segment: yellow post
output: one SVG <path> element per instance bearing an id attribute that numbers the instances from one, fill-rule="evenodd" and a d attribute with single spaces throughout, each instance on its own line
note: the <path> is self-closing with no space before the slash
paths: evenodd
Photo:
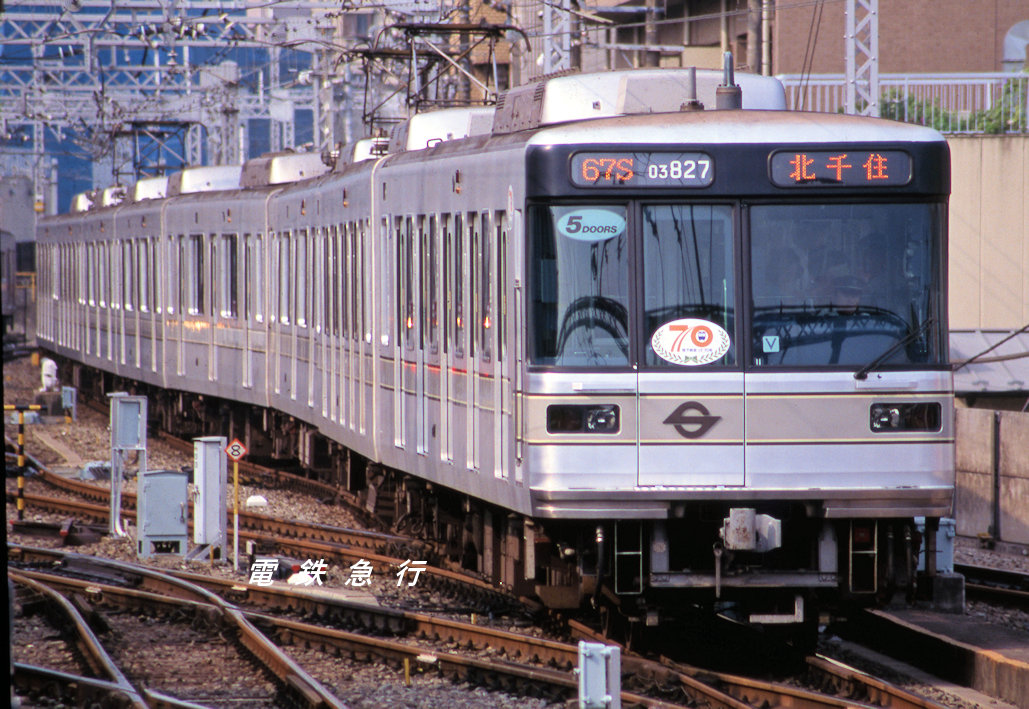
<path id="1" fill-rule="evenodd" d="M 18 519 L 23 521 L 25 508 L 24 495 L 24 473 L 26 460 L 24 452 L 24 442 L 25 438 L 24 431 L 25 422 L 24 411 L 39 411 L 42 407 L 38 405 L 8 405 L 4 404 L 4 411 L 17 411 L 18 415 L 17 460 L 18 473 L 17 478 L 17 485 L 18 489 L 16 503 Z"/>
<path id="2" fill-rule="evenodd" d="M 239 483 L 238 460 L 234 460 L 233 466 L 234 504 L 234 570 L 238 572 L 239 568 L 238 560 L 239 546 Z"/>

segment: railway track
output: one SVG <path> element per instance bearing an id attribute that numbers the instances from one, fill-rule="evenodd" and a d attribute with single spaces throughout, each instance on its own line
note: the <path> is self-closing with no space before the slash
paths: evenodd
<path id="1" fill-rule="evenodd" d="M 284 555 L 300 558 L 317 558 L 348 565 L 363 560 L 378 568 L 397 569 L 406 561 L 417 557 L 417 551 L 402 557 L 379 553 L 369 549 L 367 536 L 359 530 L 339 530 L 339 541 L 331 541 L 334 528 L 291 521 L 276 520 L 266 516 L 249 513 L 241 516 L 240 544 L 250 541 L 265 548 L 271 547 Z M 474 612 L 485 613 L 505 611 L 520 608 L 521 601 L 477 577 L 448 568 L 427 564 L 423 575 L 425 588 L 437 591 Z M 105 522 L 109 517 L 109 506 L 61 497 L 24 493 L 26 507 L 70 517 Z M 122 517 L 135 521 L 135 508 L 126 506 L 134 503 L 134 496 L 124 493 Z M 92 495 L 105 488 L 86 483 L 75 483 L 75 489 L 87 484 Z M 273 534 L 268 530 L 285 531 L 285 534 Z M 346 543 L 356 539 L 356 546 Z M 308 536 L 308 530 L 312 530 L 314 538 Z"/>
<path id="2" fill-rule="evenodd" d="M 206 648 L 208 655 L 214 653 L 236 673 L 250 664 L 255 674 L 274 677 L 274 690 L 265 696 L 250 693 L 233 697 L 234 688 L 224 688 L 231 695 L 218 697 L 219 702 L 240 700 L 265 704 L 284 702 L 292 706 L 325 709 L 344 706 L 317 681 L 272 643 L 237 609 L 206 590 L 159 572 L 110 560 L 75 555 L 63 557 L 71 560 L 74 574 L 93 575 L 93 579 L 70 578 L 24 568 L 14 574 L 15 578 L 38 589 L 48 586 L 58 588 L 93 606 L 116 601 L 119 607 L 132 609 L 149 617 L 154 613 L 188 619 L 186 631 L 176 632 L 166 627 L 159 632 L 136 621 L 135 614 L 106 615 L 102 622 L 113 627 L 115 637 L 141 639 L 145 646 L 123 647 L 122 663 L 131 667 L 128 673 L 137 683 L 164 686 L 169 690 L 189 676 L 183 663 L 178 663 L 175 674 L 170 674 L 160 655 L 141 665 L 133 658 L 163 644 L 187 644 L 195 651 L 203 644 L 216 646 Z M 124 693 L 141 706 L 152 706 L 158 699 L 147 696 L 145 689 L 136 693 L 133 685 L 106 655 L 80 615 L 73 621 L 80 637 L 91 636 L 93 642 L 89 648 L 90 665 L 111 676 L 115 687 L 109 691 Z M 135 588 L 97 583 L 96 577 L 131 579 Z M 235 647 L 238 660 L 218 648 L 219 644 Z M 25 558 L 14 549 L 9 549 L 10 559 Z M 210 632 L 196 633 L 198 625 Z"/>
<path id="3" fill-rule="evenodd" d="M 577 646 L 469 623 L 306 594 L 289 589 L 260 587 L 176 572 L 175 577 L 248 609 L 245 617 L 283 645 L 297 644 L 365 661 L 381 661 L 399 669 L 439 672 L 446 677 L 557 700 L 574 696 L 577 684 L 572 670 L 577 663 Z M 625 654 L 622 660 L 624 705 L 663 706 L 699 705 L 737 709 L 748 707 L 890 707 L 894 709 L 930 709 L 939 705 L 825 658 L 808 658 L 809 673 L 818 673 L 817 683 L 832 693 L 827 694 Z M 154 604 L 176 604 L 181 601 L 158 596 L 159 589 L 173 586 L 137 580 L 129 565 L 118 564 L 113 572 L 103 571 L 111 582 L 121 579 L 122 587 L 103 585 L 102 596 L 122 594 Z M 94 567 L 94 561 L 52 550 L 9 547 L 11 563 L 35 565 L 53 569 L 63 566 L 81 574 L 83 566 Z M 99 587 L 95 577 L 64 582 L 76 588 Z M 286 612 L 319 619 L 319 624 L 281 617 Z M 362 632 L 323 626 L 327 623 L 362 628 Z M 463 652 L 441 651 L 440 646 L 461 648 Z M 145 590 L 123 587 L 144 584 Z"/>
<path id="4" fill-rule="evenodd" d="M 1029 574 L 1020 572 L 962 564 L 955 564 L 955 571 L 966 577 L 965 590 L 967 596 L 997 604 L 1029 610 Z"/>
<path id="5" fill-rule="evenodd" d="M 66 646 L 67 657 L 55 660 L 53 649 L 49 651 L 44 661 L 57 667 L 49 667 L 19 662 L 14 664 L 13 684 L 23 693 L 34 693 L 55 700 L 64 699 L 83 706 L 99 703 L 106 705 L 113 702 L 134 709 L 148 706 L 143 698 L 132 685 L 106 651 L 75 604 L 49 586 L 21 573 L 9 571 L 8 576 L 21 600 L 22 616 L 45 615 L 53 629 L 59 632 Z"/>

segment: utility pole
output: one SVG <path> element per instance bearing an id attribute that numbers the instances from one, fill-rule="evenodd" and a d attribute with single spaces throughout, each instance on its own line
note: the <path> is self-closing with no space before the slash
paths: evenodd
<path id="1" fill-rule="evenodd" d="M 845 113 L 879 117 L 878 24 L 878 0 L 846 0 L 845 43 L 846 58 L 845 97 Z"/>

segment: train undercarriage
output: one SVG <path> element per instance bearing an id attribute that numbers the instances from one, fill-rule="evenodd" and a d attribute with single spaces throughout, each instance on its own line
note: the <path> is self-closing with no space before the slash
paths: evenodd
<path id="1" fill-rule="evenodd" d="M 533 520 L 375 463 L 321 435 L 316 428 L 281 412 L 189 393 L 168 391 L 118 377 L 66 360 L 61 367 L 81 395 L 99 400 L 116 391 L 148 396 L 150 426 L 182 438 L 217 435 L 241 439 L 249 450 L 248 459 L 328 484 L 359 503 L 383 529 L 435 542 L 436 562 L 472 571 L 522 597 L 536 599 L 545 609 L 585 610 L 613 632 L 637 633 L 649 628 L 687 623 L 699 613 L 720 615 L 743 624 L 811 630 L 821 617 L 853 608 L 925 596 L 935 575 L 935 534 L 922 535 L 912 519 L 825 519 L 818 501 L 765 503 L 743 508 L 727 502 L 677 503 L 666 520 Z M 925 537 L 927 567 L 919 572 L 917 560 Z M 927 519 L 926 528 L 934 531 L 939 519 Z"/>

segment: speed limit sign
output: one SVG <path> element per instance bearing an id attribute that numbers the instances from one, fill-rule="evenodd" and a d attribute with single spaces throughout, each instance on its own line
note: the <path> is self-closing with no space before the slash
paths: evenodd
<path id="1" fill-rule="evenodd" d="M 248 451 L 244 444 L 236 438 L 226 447 L 225 451 L 229 458 L 237 462 L 246 455 Z"/>

